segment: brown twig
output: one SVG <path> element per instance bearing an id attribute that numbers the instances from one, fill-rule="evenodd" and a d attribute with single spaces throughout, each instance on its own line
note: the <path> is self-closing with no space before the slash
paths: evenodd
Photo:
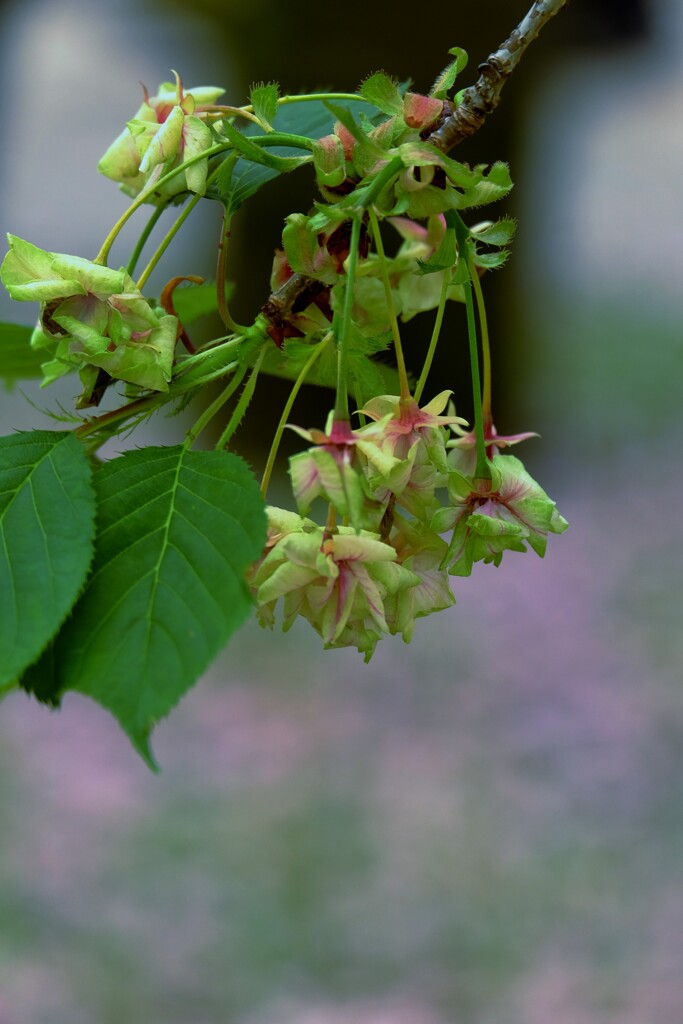
<path id="1" fill-rule="evenodd" d="M 498 105 L 503 87 L 529 45 L 538 35 L 545 24 L 567 4 L 569 0 L 536 0 L 525 16 L 500 47 L 479 66 L 480 76 L 477 82 L 465 90 L 456 109 L 429 137 L 430 142 L 445 153 L 481 128 L 486 118 Z"/>

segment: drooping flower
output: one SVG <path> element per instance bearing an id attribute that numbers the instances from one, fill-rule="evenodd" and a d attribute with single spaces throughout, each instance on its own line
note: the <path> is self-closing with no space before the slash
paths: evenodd
<path id="1" fill-rule="evenodd" d="M 348 526 L 331 532 L 305 519 L 285 520 L 279 510 L 269 510 L 269 516 L 276 539 L 251 573 L 249 581 L 256 597 L 257 613 L 262 624 L 273 626 L 276 603 L 282 598 L 284 607 L 283 629 L 288 630 L 298 615 L 305 617 L 323 639 L 326 647 L 354 646 L 369 660 L 379 639 L 391 631 L 385 612 L 385 602 L 401 591 L 420 584 L 420 580 L 416 573 L 398 563 L 396 551 L 373 533 L 362 531 L 358 534 Z"/>
<path id="2" fill-rule="evenodd" d="M 33 347 L 45 350 L 50 357 L 43 366 L 45 384 L 74 369 L 84 370 L 88 367 L 98 367 L 113 377 L 152 390 L 167 391 L 171 376 L 178 326 L 178 319 L 152 307 L 124 269 L 113 270 L 78 257 L 45 251 L 15 236 L 8 235 L 10 249 L 0 269 L 2 282 L 14 300 L 41 302 L 41 319 L 31 341 Z"/>
<path id="3" fill-rule="evenodd" d="M 480 560 L 499 565 L 505 550 L 525 551 L 527 543 L 541 558 L 545 553 L 548 533 L 562 533 L 569 525 L 556 509 L 556 505 L 526 471 L 521 462 L 511 455 L 496 455 L 491 462 L 491 481 L 464 476 L 453 469 L 448 475 L 449 506 L 440 510 L 432 517 L 431 528 L 440 534 L 452 529 L 453 534 L 443 563 L 452 575 L 470 575 L 473 563 Z"/>
<path id="4" fill-rule="evenodd" d="M 123 131 L 109 147 L 98 163 L 100 173 L 120 183 L 122 190 L 135 197 L 145 186 L 149 186 L 176 166 L 207 151 L 216 140 L 206 119 L 207 111 L 203 108 L 211 108 L 226 90 L 215 87 L 199 87 L 185 91 L 176 72 L 176 83 L 163 82 L 159 87 L 157 94 L 151 97 L 146 93 L 142 105 Z M 204 194 L 208 169 L 208 157 L 191 163 L 161 188 L 160 194 L 169 197 L 186 190 Z"/>
<path id="5" fill-rule="evenodd" d="M 383 500 L 387 491 L 395 494 L 399 504 L 421 519 L 427 518 L 435 509 L 434 489 L 444 485 L 447 471 L 446 438 L 445 427 L 467 424 L 465 420 L 455 414 L 443 416 L 452 391 L 443 391 L 421 409 L 412 397 L 378 396 L 370 400 L 362 411 L 376 422 L 371 426 L 376 444 L 396 461 L 389 474 L 374 466 L 368 467 L 367 474 L 371 489 Z"/>
<path id="6" fill-rule="evenodd" d="M 335 419 L 334 413 L 330 413 L 325 431 L 304 429 L 289 425 L 298 434 L 314 446 L 290 458 L 289 469 L 295 499 L 300 512 L 305 515 L 316 498 L 321 497 L 332 504 L 339 515 L 347 520 L 356 529 L 376 527 L 381 519 L 385 505 L 374 499 L 368 487 L 363 469 L 363 465 L 371 465 L 375 471 L 387 477 L 402 467 L 402 461 L 383 451 L 372 432 L 365 430 L 352 430 L 348 421 Z"/>

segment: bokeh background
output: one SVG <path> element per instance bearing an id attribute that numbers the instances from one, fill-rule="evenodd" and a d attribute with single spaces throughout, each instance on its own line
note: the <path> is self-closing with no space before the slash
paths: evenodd
<path id="1" fill-rule="evenodd" d="M 550 539 L 547 558 L 509 554 L 499 569 L 479 566 L 471 579 L 455 581 L 457 607 L 418 624 L 413 644 L 386 640 L 367 668 L 353 651 L 326 652 L 305 624 L 283 637 L 247 626 L 154 737 L 163 774 L 152 777 L 103 710 L 72 694 L 55 714 L 13 693 L 0 706 L 0 1024 L 673 1024 L 683 1018 L 683 773 L 681 476 L 683 317 L 683 7 L 678 0 L 574 0 L 526 54 L 495 115 L 457 157 L 479 161 L 509 160 L 517 187 L 503 207 L 521 222 L 510 265 L 486 281 L 495 346 L 495 412 L 500 431 L 538 430 L 521 455 L 571 522 L 567 534 Z M 285 91 L 352 87 L 381 67 L 426 91 L 455 43 L 471 52 L 465 79 L 527 9 L 526 0 L 464 0 L 448 8 L 414 4 L 402 10 L 372 0 L 314 7 L 297 0 L 199 0 L 192 5 L 148 0 L 24 0 L 0 7 L 1 226 L 48 249 L 93 256 L 126 200 L 94 170 L 98 158 L 140 101 L 139 79 L 152 90 L 175 66 L 188 84 L 222 84 L 241 103 L 252 80 L 279 79 Z M 247 318 L 262 302 L 284 214 L 310 205 L 310 179 L 270 184 L 236 219 L 231 274 L 238 284 L 235 315 Z M 203 203 L 151 285 L 152 291 L 175 273 L 211 273 L 220 212 Z M 40 409 L 74 396 L 27 386 L 1 395 L 1 430 L 52 426 Z M 270 416 L 276 422 L 286 391 L 273 384 L 261 421 L 248 420 L 239 444 L 258 470 Z M 434 372 L 434 389 L 461 387 L 462 316 L 455 309 L 448 324 L 455 344 Z M 175 443 L 182 424 L 162 419 L 146 428 L 144 441 Z M 321 416 L 326 400 L 311 388 L 297 406 L 299 423 Z M 0 317 L 29 321 L 34 311 L 0 297 Z M 417 366 L 424 338 L 410 341 Z"/>

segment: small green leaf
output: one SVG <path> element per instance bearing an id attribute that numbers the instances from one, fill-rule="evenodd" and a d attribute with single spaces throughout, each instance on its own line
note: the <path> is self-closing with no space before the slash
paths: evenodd
<path id="1" fill-rule="evenodd" d="M 475 206 L 484 205 L 499 200 L 508 194 L 513 186 L 507 164 L 501 161 L 495 163 L 489 168 L 485 165 L 481 165 L 474 168 L 474 172 L 477 178 L 476 183 L 470 187 L 466 187 L 464 191 L 453 205 L 456 209 L 465 209 Z"/>
<path id="2" fill-rule="evenodd" d="M 427 274 L 449 269 L 455 265 L 458 259 L 458 255 L 455 231 L 449 228 L 445 233 L 443 238 L 439 246 L 429 260 L 418 260 L 419 272 L 423 274 Z"/>
<path id="3" fill-rule="evenodd" d="M 468 55 L 466 51 L 459 47 L 453 47 L 448 51 L 450 55 L 454 56 L 455 60 L 448 65 L 444 69 L 435 81 L 430 94 L 435 97 L 442 99 L 446 99 L 448 93 L 454 84 L 458 74 L 464 69 L 468 62 Z"/>
<path id="4" fill-rule="evenodd" d="M 346 178 L 346 161 L 342 142 L 336 135 L 329 135 L 314 144 L 313 153 L 316 177 L 320 185 L 331 187 L 335 187 L 341 184 Z"/>
<path id="5" fill-rule="evenodd" d="M 91 483 L 91 469 L 84 450 L 73 434 L 67 432 L 33 431 L 0 438 L 0 686 L 16 679 L 36 659 L 55 633 L 73 605 L 85 581 L 93 551 L 95 501 Z"/>
<path id="6" fill-rule="evenodd" d="M 29 345 L 34 328 L 7 323 L 0 323 L 0 377 L 10 385 L 19 380 L 38 379 L 42 376 L 41 365 L 45 358 Z"/>
<path id="7" fill-rule="evenodd" d="M 271 128 L 278 109 L 279 89 L 278 83 L 272 82 L 267 84 L 261 83 L 252 85 L 250 93 L 250 102 L 253 107 L 255 114 L 266 128 Z"/>
<path id="8" fill-rule="evenodd" d="M 403 99 L 399 87 L 398 82 L 383 72 L 377 72 L 365 80 L 361 85 L 359 91 L 363 98 L 383 112 L 389 115 L 401 115 L 403 108 Z"/>
<path id="9" fill-rule="evenodd" d="M 154 768 L 149 739 L 153 726 L 170 711 L 250 613 L 252 603 L 244 578 L 246 568 L 262 554 L 266 527 L 264 504 L 257 482 L 242 459 L 223 451 L 191 451 L 179 446 L 131 451 L 103 465 L 94 476 L 99 505 L 95 559 L 88 586 L 57 640 L 57 661 L 61 690 L 74 689 L 95 699 L 115 716 L 142 757 Z"/>
<path id="10" fill-rule="evenodd" d="M 504 265 L 507 261 L 510 254 L 508 249 L 500 249 L 496 252 L 482 253 L 473 253 L 473 260 L 476 265 L 485 269 L 496 269 Z"/>
<path id="11" fill-rule="evenodd" d="M 482 241 L 489 245 L 498 246 L 504 246 L 509 244 L 514 236 L 516 228 L 516 222 L 514 218 L 508 217 L 500 219 L 496 222 L 471 231 L 474 241 Z"/>

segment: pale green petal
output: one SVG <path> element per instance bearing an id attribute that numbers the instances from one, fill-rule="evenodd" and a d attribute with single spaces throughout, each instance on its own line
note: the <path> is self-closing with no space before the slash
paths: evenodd
<path id="1" fill-rule="evenodd" d="M 135 178 L 139 171 L 140 153 L 130 129 L 126 127 L 108 148 L 98 162 L 97 169 L 103 175 L 115 181 L 120 182 Z"/>
<path id="2" fill-rule="evenodd" d="M 7 234 L 10 248 L 0 269 L 0 277 L 3 284 L 13 299 L 21 301 L 50 301 L 56 298 L 77 294 L 83 294 L 85 289 L 74 281 L 67 283 L 56 262 L 55 254 L 43 250 L 15 236 Z"/>
<path id="3" fill-rule="evenodd" d="M 182 158 L 186 161 L 201 154 L 211 147 L 213 139 L 209 127 L 199 118 L 189 115 L 185 120 L 183 131 L 184 149 Z M 203 196 L 206 188 L 206 180 L 208 169 L 208 157 L 189 166 L 185 170 L 185 177 L 188 189 Z"/>
<path id="4" fill-rule="evenodd" d="M 171 112 L 166 120 L 158 129 L 146 150 L 140 165 L 140 171 L 146 174 L 158 164 L 163 164 L 177 155 L 180 147 L 185 117 L 181 108 L 177 105 Z"/>

